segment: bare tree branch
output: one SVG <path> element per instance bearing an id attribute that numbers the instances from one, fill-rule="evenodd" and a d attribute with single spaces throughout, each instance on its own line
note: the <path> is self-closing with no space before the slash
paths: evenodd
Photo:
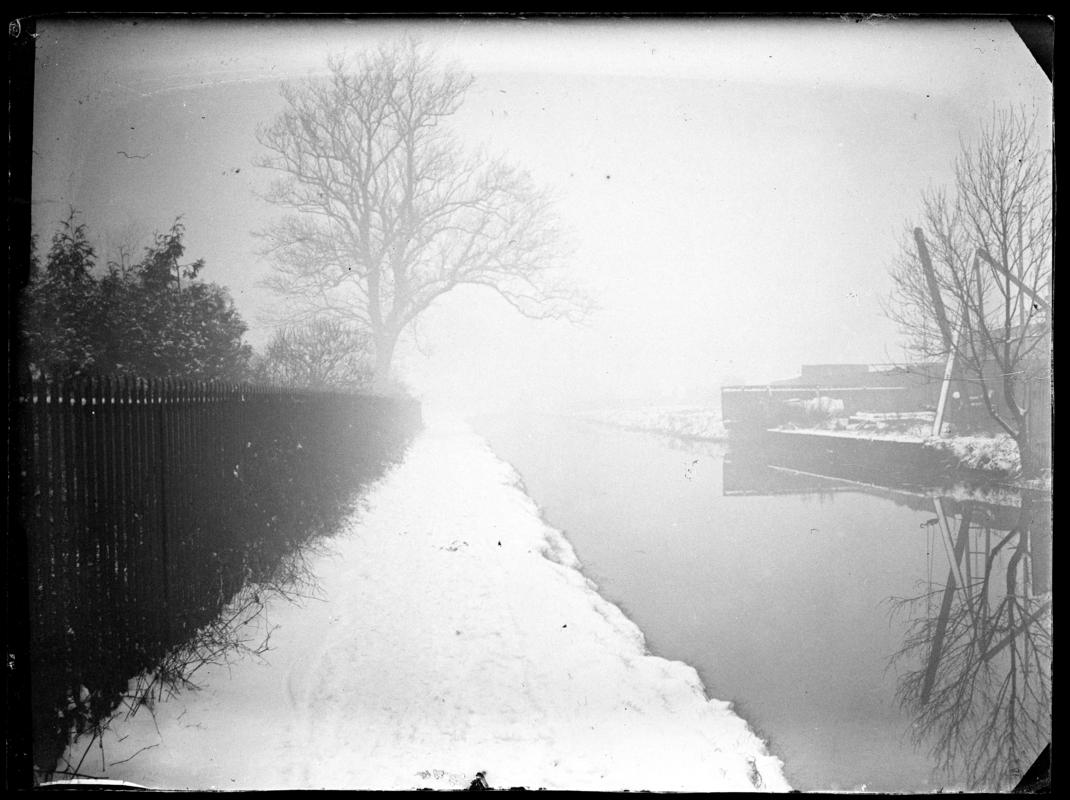
<path id="1" fill-rule="evenodd" d="M 258 235 L 276 270 L 266 285 L 287 298 L 286 321 L 308 320 L 320 315 L 356 326 L 370 336 L 374 351 L 376 385 L 386 383 L 397 338 L 436 298 L 463 284 L 488 285 L 522 314 L 535 318 L 583 319 L 589 304 L 564 278 L 564 238 L 547 195 L 535 187 L 527 175 L 502 161 L 478 153 L 466 155 L 446 124 L 459 107 L 474 79 L 453 69 L 440 70 L 417 44 L 409 42 L 370 53 L 351 63 L 341 58 L 328 59 L 329 77 L 285 86 L 286 109 L 256 133 L 266 152 L 258 164 L 280 175 L 264 198 L 292 214 Z"/>
<path id="2" fill-rule="evenodd" d="M 996 111 L 973 144 L 964 144 L 955 166 L 954 192 L 931 188 L 922 194 L 920 222 L 902 242 L 891 275 L 894 290 L 884 310 L 899 326 L 915 356 L 935 362 L 953 354 L 963 381 L 980 388 L 980 400 L 992 421 L 1017 440 L 1024 474 L 1032 472 L 1030 416 L 1026 398 L 1029 381 L 1050 379 L 1046 354 L 1051 326 L 1052 218 L 1051 152 L 1037 141 L 1037 115 L 1018 108 Z M 952 344 L 951 330 L 960 329 L 957 345 Z M 981 261 L 991 268 L 982 270 Z"/>

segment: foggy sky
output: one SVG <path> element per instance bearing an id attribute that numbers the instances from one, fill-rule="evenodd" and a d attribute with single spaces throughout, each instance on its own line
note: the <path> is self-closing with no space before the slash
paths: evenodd
<path id="1" fill-rule="evenodd" d="M 141 244 L 183 214 L 188 256 L 208 261 L 202 277 L 229 286 L 257 346 L 271 335 L 261 318 L 279 299 L 257 286 L 269 272 L 251 234 L 280 213 L 256 196 L 270 177 L 252 163 L 261 152 L 254 131 L 280 108 L 278 81 L 322 73 L 328 53 L 351 52 L 410 33 L 477 77 L 454 127 L 465 143 L 499 153 L 555 191 L 574 246 L 573 276 L 599 303 L 599 311 L 583 327 L 522 319 L 491 292 L 465 289 L 442 299 L 422 320 L 399 356 L 398 374 L 429 398 L 463 405 L 532 402 L 548 408 L 561 403 L 712 397 L 722 382 L 755 382 L 793 376 L 800 364 L 843 361 L 884 362 L 900 357 L 896 330 L 880 311 L 899 234 L 918 208 L 922 189 L 950 182 L 953 158 L 996 105 L 1036 104 L 1050 123 L 1051 85 L 1008 24 L 998 21 L 687 20 L 599 21 L 163 21 L 122 19 L 40 22 L 35 80 L 33 224 L 45 244 L 69 204 L 79 209 L 104 254 L 124 240 Z"/>

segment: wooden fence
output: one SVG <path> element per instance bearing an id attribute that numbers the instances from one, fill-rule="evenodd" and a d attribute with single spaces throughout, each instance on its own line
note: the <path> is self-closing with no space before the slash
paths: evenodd
<path id="1" fill-rule="evenodd" d="M 98 719 L 114 710 L 130 678 L 153 666 L 217 615 L 243 584 L 270 578 L 284 556 L 310 538 L 332 531 L 347 510 L 359 483 L 376 475 L 420 424 L 420 405 L 408 400 L 337 393 L 313 393 L 258 386 L 119 378 L 62 382 L 26 381 L 19 390 L 16 420 L 19 519 L 26 541 L 34 757 L 38 768 L 50 769 L 64 746 L 78 696 L 91 698 L 90 717 Z"/>

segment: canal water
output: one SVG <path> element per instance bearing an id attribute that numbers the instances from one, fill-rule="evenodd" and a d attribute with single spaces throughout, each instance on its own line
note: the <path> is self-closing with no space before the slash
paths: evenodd
<path id="1" fill-rule="evenodd" d="M 515 467 L 548 522 L 568 536 L 588 576 L 641 627 L 652 652 L 696 667 L 711 697 L 728 700 L 785 763 L 786 776 L 795 789 L 919 792 L 955 789 L 1003 790 L 1013 786 L 1050 739 L 1051 590 L 1050 583 L 1050 504 L 1011 491 L 972 487 L 883 486 L 765 463 L 761 458 L 727 451 L 723 445 L 673 439 L 558 417 L 476 419 L 475 426 L 499 456 Z"/>

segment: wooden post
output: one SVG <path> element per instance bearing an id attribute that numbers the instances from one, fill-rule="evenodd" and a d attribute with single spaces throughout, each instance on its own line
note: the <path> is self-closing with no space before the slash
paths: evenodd
<path id="1" fill-rule="evenodd" d="M 955 332 L 952 342 L 952 348 L 949 354 L 940 391 L 937 408 L 931 433 L 935 437 L 942 437 L 942 427 L 951 380 L 953 373 L 957 347 L 961 330 L 961 324 Z"/>
<path id="2" fill-rule="evenodd" d="M 1052 314 L 1052 307 L 1050 302 L 1046 300 L 1031 288 L 1024 283 L 1004 265 L 991 256 L 985 249 L 979 248 L 976 254 L 989 265 L 996 277 L 1006 277 L 1031 299 L 1035 304 L 1049 315 L 1049 321 Z"/>
<path id="3" fill-rule="evenodd" d="M 914 233 L 919 259 L 922 266 L 933 307 L 934 316 L 939 327 L 944 345 L 949 346 L 952 342 L 951 326 L 948 320 L 939 286 L 928 250 L 922 228 L 914 228 Z"/>

